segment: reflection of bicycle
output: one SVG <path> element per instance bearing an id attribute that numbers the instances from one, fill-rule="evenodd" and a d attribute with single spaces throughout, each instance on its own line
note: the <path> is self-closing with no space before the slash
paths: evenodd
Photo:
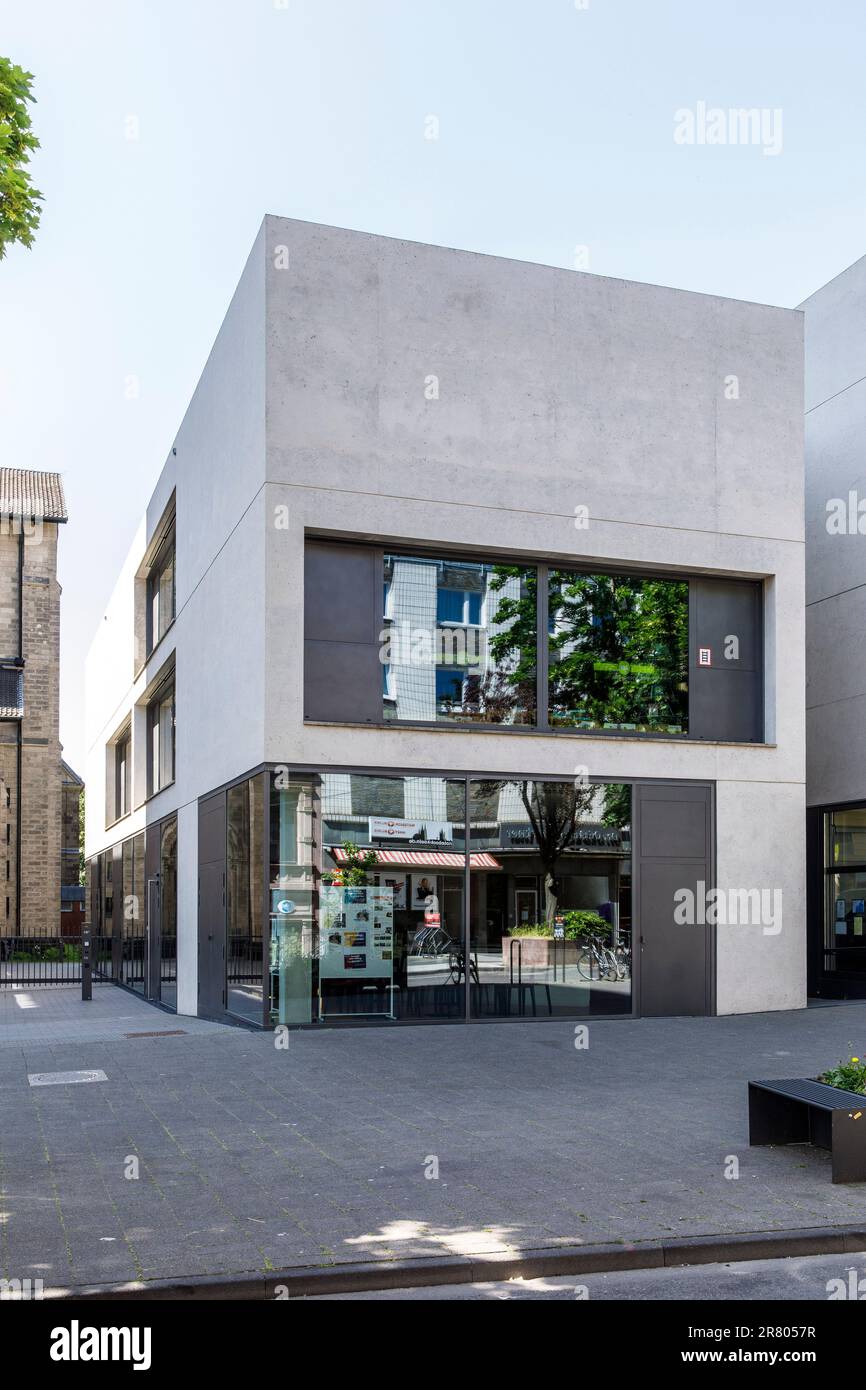
<path id="1" fill-rule="evenodd" d="M 422 927 L 416 932 L 411 949 L 410 955 L 422 957 L 437 957 L 446 953 L 454 944 L 453 940 L 440 925 Z"/>
<path id="2" fill-rule="evenodd" d="M 614 954 L 619 970 L 619 979 L 630 979 L 632 962 L 631 948 L 630 944 L 625 944 L 621 943 L 614 950 Z"/>
<path id="3" fill-rule="evenodd" d="M 578 971 L 582 978 L 589 981 L 608 980 L 618 980 L 626 978 L 624 966 L 615 953 L 600 936 L 590 936 L 588 945 L 579 954 L 576 962 Z"/>
<path id="4" fill-rule="evenodd" d="M 462 982 L 465 972 L 465 950 L 452 941 L 453 948 L 449 955 L 449 961 L 450 983 L 457 985 Z M 479 985 L 479 974 L 476 959 L 470 955 L 470 975 L 472 983 Z"/>

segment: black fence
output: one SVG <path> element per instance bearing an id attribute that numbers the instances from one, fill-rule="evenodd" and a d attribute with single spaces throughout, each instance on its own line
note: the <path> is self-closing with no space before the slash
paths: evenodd
<path id="1" fill-rule="evenodd" d="M 25 935 L 0 935 L 0 988 L 7 988 L 78 984 L 82 978 L 82 960 L 81 929 L 77 927 L 72 930 L 29 930 Z M 111 948 L 110 938 L 93 937 L 91 944 L 91 956 L 94 980 L 110 978 Z"/>

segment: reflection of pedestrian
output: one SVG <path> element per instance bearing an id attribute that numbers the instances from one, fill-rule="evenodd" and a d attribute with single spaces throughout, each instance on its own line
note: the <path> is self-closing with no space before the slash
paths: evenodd
<path id="1" fill-rule="evenodd" d="M 420 901 L 424 902 L 429 898 L 434 895 L 434 890 L 427 877 L 422 877 L 419 881 L 416 888 L 416 898 Z"/>

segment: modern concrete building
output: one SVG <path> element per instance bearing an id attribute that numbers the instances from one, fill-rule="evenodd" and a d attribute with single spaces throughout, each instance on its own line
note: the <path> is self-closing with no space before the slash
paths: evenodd
<path id="1" fill-rule="evenodd" d="M 292 1025 L 630 1014 L 696 1014 L 798 1008 L 805 1003 L 802 314 L 271 217 L 266 218 L 95 638 L 87 668 L 90 908 L 105 973 L 180 1012 Z"/>
<path id="2" fill-rule="evenodd" d="M 809 984 L 811 993 L 832 997 L 866 997 L 866 747 L 866 658 L 858 643 L 866 625 L 866 282 L 866 258 L 862 258 L 805 301 L 806 349 L 807 767 Z"/>
<path id="3" fill-rule="evenodd" d="M 0 469 L 0 943 L 5 942 L 4 955 L 24 940 L 59 936 L 61 895 L 62 769 L 59 721 L 60 589 L 56 576 L 59 529 L 68 519 L 61 477 L 56 473 L 4 468 Z"/>

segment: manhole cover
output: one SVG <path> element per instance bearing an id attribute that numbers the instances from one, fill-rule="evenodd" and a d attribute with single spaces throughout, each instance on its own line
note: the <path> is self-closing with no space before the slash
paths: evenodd
<path id="1" fill-rule="evenodd" d="M 77 1070 L 64 1072 L 27 1074 L 30 1087 L 39 1086 L 77 1084 L 102 1081 L 106 1081 L 107 1077 L 105 1072 L 101 1070 Z"/>

